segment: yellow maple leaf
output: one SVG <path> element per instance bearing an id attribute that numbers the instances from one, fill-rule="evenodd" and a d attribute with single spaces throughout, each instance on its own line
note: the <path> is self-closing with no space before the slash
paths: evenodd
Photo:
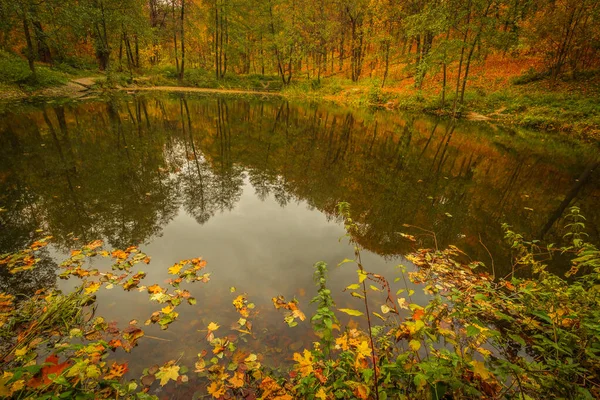
<path id="1" fill-rule="evenodd" d="M 156 373 L 156 377 L 160 379 L 160 385 L 163 386 L 167 384 L 171 380 L 177 381 L 179 374 L 180 367 L 176 365 L 170 365 L 169 362 L 166 366 L 160 367 L 159 372 Z"/>
<path id="2" fill-rule="evenodd" d="M 237 372 L 227 381 L 235 388 L 239 388 L 243 386 L 244 384 L 244 379 L 243 381 L 244 373 L 242 372 Z"/>
<path id="3" fill-rule="evenodd" d="M 213 322 L 209 323 L 207 328 L 208 328 L 209 331 L 216 331 L 220 326 L 216 323 Z"/>
<path id="4" fill-rule="evenodd" d="M 174 275 L 178 275 L 181 270 L 183 266 L 179 263 L 174 265 L 168 269 L 168 273 Z"/>
<path id="5" fill-rule="evenodd" d="M 298 364 L 296 368 L 300 373 L 304 377 L 308 376 L 309 374 L 313 372 L 312 359 L 312 354 L 309 350 L 305 349 L 302 355 L 298 353 L 294 353 L 293 358 Z"/>
<path id="6" fill-rule="evenodd" d="M 321 387 L 317 392 L 315 395 L 316 398 L 322 400 L 326 400 L 327 398 L 326 392 L 325 391 L 323 387 Z"/>
<path id="7" fill-rule="evenodd" d="M 224 395 L 226 390 L 225 386 L 220 383 L 221 382 L 214 381 L 207 387 L 207 392 L 213 396 L 214 398 L 218 398 Z"/>
<path id="8" fill-rule="evenodd" d="M 484 363 L 479 361 L 473 360 L 470 364 L 472 365 L 474 373 L 478 375 L 484 380 L 488 380 L 491 376 L 490 372 L 486 368 Z"/>
<path id="9" fill-rule="evenodd" d="M 335 348 L 338 349 L 345 351 L 349 349 L 348 339 L 347 335 L 344 334 L 343 336 L 336 338 L 335 343 L 336 343 Z"/>
<path id="10" fill-rule="evenodd" d="M 369 344 L 366 340 L 359 343 L 356 349 L 357 351 L 357 356 L 362 357 L 366 358 L 371 356 L 372 352 Z"/>
<path id="11" fill-rule="evenodd" d="M 94 293 L 99 290 L 100 286 L 101 286 L 100 282 L 91 282 L 84 290 L 84 291 L 86 294 L 90 294 Z"/>
<path id="12" fill-rule="evenodd" d="M 246 300 L 244 295 L 239 295 L 233 300 L 232 304 L 237 308 L 235 309 L 240 310 L 243 306 L 244 308 L 245 300 Z"/>

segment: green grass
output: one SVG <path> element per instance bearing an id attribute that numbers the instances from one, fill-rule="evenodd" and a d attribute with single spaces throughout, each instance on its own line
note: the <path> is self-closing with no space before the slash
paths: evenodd
<path id="1" fill-rule="evenodd" d="M 182 86 L 213 89 L 247 90 L 256 91 L 280 91 L 283 85 L 281 79 L 275 75 L 262 75 L 258 74 L 236 75 L 230 73 L 221 79 L 217 79 L 213 71 L 209 71 L 202 69 L 196 69 L 188 68 L 185 70 L 183 82 L 179 81 L 175 66 L 167 65 L 162 66 L 155 66 L 145 71 L 142 79 L 136 80 L 136 84 L 142 85 L 159 86 Z"/>
<path id="2" fill-rule="evenodd" d="M 32 91 L 37 89 L 61 85 L 67 82 L 69 78 L 69 74 L 63 71 L 59 68 L 51 68 L 37 64 L 36 69 L 37 79 L 34 79 L 26 60 L 10 53 L 0 51 L 0 84 L 4 86 L 17 86 L 21 89 L 27 91 Z"/>
<path id="3" fill-rule="evenodd" d="M 577 81 L 578 85 L 592 88 L 586 95 L 565 85 L 553 91 L 547 90 L 548 82 L 542 78 L 531 78 L 532 73 L 528 72 L 517 84 L 513 83 L 501 91 L 489 92 L 484 88 L 472 86 L 465 93 L 464 103 L 457 109 L 463 116 L 472 112 L 486 116 L 503 124 L 552 131 L 560 131 L 584 139 L 600 139 L 600 91 L 594 88 L 594 80 L 587 84 L 584 77 Z M 399 92 L 388 89 L 400 84 L 391 82 L 382 90 L 380 79 L 364 79 L 357 83 L 338 78 L 327 78 L 320 81 L 311 80 L 297 81 L 282 91 L 285 97 L 314 100 L 328 100 L 353 106 L 394 108 L 417 112 L 426 112 L 440 114 L 451 114 L 454 97 L 454 93 L 448 93 L 444 109 L 440 107 L 440 95 L 432 91 L 422 91 L 410 90 Z"/>

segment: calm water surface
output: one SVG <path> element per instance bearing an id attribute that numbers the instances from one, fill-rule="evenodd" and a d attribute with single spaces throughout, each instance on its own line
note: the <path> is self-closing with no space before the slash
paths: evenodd
<path id="1" fill-rule="evenodd" d="M 54 103 L 16 107 L 0 113 L 0 208 L 0 253 L 24 248 L 41 228 L 55 238 L 39 269 L 18 281 L 0 274 L 0 289 L 27 294 L 41 287 L 67 288 L 76 283 L 56 280 L 59 258 L 81 243 L 101 238 L 108 247 L 121 248 L 137 245 L 152 258 L 145 283 L 161 283 L 168 278 L 166 269 L 180 259 L 202 256 L 207 262 L 212 281 L 187 287 L 198 300 L 197 306 L 180 306 L 180 318 L 165 332 L 154 326 L 145 329 L 148 336 L 130 356 L 117 351 L 115 358 L 130 360 L 132 372 L 138 374 L 142 367 L 178 358 L 191 367 L 198 351 L 206 347 L 203 330 L 211 320 L 220 323 L 223 335 L 238 317 L 230 300 L 244 291 L 260 312 L 254 322 L 255 338 L 247 337 L 246 349 L 267 353 L 265 362 L 276 366 L 289 360 L 292 350 L 316 340 L 307 321 L 290 330 L 269 300 L 274 296 L 296 297 L 307 315 L 312 309 L 307 302 L 313 297 L 312 265 L 321 259 L 331 265 L 330 283 L 339 307 L 360 308 L 360 303 L 341 290 L 357 279 L 353 266 L 334 267 L 341 259 L 353 257 L 353 249 L 342 239 L 343 225 L 334 212 L 337 201 L 349 201 L 360 227 L 359 243 L 364 247 L 363 261 L 368 270 L 386 275 L 392 282 L 399 274 L 395 267 L 414 246 L 399 235 L 400 231 L 418 236 L 418 246 L 433 246 L 432 237 L 403 223 L 436 232 L 439 246 L 455 244 L 491 267 L 490 251 L 498 276 L 511 271 L 499 224 L 507 222 L 531 237 L 539 237 L 547 224 L 554 222 L 545 238 L 558 243 L 565 220 L 555 218 L 556 210 L 596 154 L 579 145 L 560 142 L 547 135 L 505 131 L 486 124 L 462 122 L 456 125 L 432 117 L 391 112 L 359 112 L 323 105 L 292 104 L 282 100 L 157 94 L 125 97 L 65 104 Z M 146 320 L 158 305 L 148 303 L 146 293 L 100 290 L 98 314 L 125 325 L 131 319 Z M 598 238 L 600 183 L 596 173 L 574 194 L 573 203 L 582 206 L 590 236 Z M 416 300 L 425 301 L 419 289 Z"/>

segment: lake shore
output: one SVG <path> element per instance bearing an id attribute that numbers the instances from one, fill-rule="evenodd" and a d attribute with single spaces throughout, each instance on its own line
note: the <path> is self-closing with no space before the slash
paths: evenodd
<path id="1" fill-rule="evenodd" d="M 268 87 L 276 80 L 267 80 L 265 85 L 240 79 L 234 81 L 212 82 L 179 81 L 155 76 L 143 76 L 128 80 L 120 76 L 113 85 L 107 85 L 105 77 L 94 76 L 87 78 L 76 78 L 62 84 L 31 91 L 24 90 L 18 87 L 0 87 L 0 101 L 8 102 L 39 98 L 84 98 L 90 95 L 109 92 L 114 90 L 135 92 L 142 91 L 161 91 L 240 95 L 279 96 L 290 100 L 319 101 L 360 108 L 364 107 L 417 112 L 491 123 L 507 127 L 521 127 L 549 132 L 556 132 L 572 138 L 589 142 L 600 141 L 600 100 L 594 90 L 588 95 L 563 91 L 550 91 L 539 83 L 525 87 L 509 87 L 502 91 L 486 92 L 480 90 L 466 91 L 464 104 L 454 109 L 451 95 L 442 105 L 440 94 L 432 90 L 417 90 L 411 87 L 380 87 L 371 82 L 359 85 L 340 84 L 338 80 L 324 79 L 316 86 L 313 81 L 301 81 L 286 87 L 274 83 L 275 89 Z"/>

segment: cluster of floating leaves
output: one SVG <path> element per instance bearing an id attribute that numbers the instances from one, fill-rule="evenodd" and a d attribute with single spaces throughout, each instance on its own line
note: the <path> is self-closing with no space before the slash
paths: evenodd
<path id="1" fill-rule="evenodd" d="M 94 312 L 95 294 L 103 286 L 107 291 L 119 286 L 126 291 L 135 290 L 148 293 L 150 301 L 160 304 L 162 308 L 151 315 L 146 324 L 158 323 L 163 330 L 178 318 L 177 309 L 184 301 L 193 306 L 196 302 L 188 290 L 179 288 L 182 282 L 208 282 L 211 274 L 202 272 L 207 263 L 199 258 L 179 261 L 167 270 L 173 277 L 167 283 L 171 289 L 157 285 L 143 286 L 142 282 L 146 275 L 143 271 L 133 271 L 136 265 L 150 263 L 150 258 L 134 246 L 121 250 L 107 251 L 101 249 L 103 242 L 96 240 L 72 251 L 67 259 L 60 264 L 60 278 L 67 279 L 74 277 L 82 280 L 81 286 L 69 295 L 63 295 L 57 291 L 39 291 L 21 306 L 16 306 L 14 297 L 4 293 L 0 293 L 0 330 L 3 336 L 11 339 L 0 346 L 2 357 L 0 361 L 0 396 L 17 396 L 23 393 L 52 393 L 60 389 L 75 397 L 75 393 L 94 392 L 96 398 L 107 398 L 122 397 L 134 393 L 137 398 L 143 398 L 149 387 L 137 392 L 138 384 L 133 381 L 126 384 L 119 383 L 128 370 L 127 363 L 106 362 L 110 353 L 120 348 L 129 353 L 145 334 L 134 319 L 125 329 L 118 329 L 116 322 L 106 322 L 102 317 L 90 318 Z M 34 269 L 39 261 L 36 252 L 50 243 L 51 237 L 45 237 L 21 252 L 1 255 L 0 264 L 13 274 Z M 163 385 L 175 378 L 186 381 L 179 374 L 180 367 L 172 361 L 158 368 L 155 375 Z M 112 263 L 110 272 L 102 272 L 88 265 L 85 261 L 94 257 L 110 259 Z M 42 364 L 35 361 L 47 353 Z"/>

